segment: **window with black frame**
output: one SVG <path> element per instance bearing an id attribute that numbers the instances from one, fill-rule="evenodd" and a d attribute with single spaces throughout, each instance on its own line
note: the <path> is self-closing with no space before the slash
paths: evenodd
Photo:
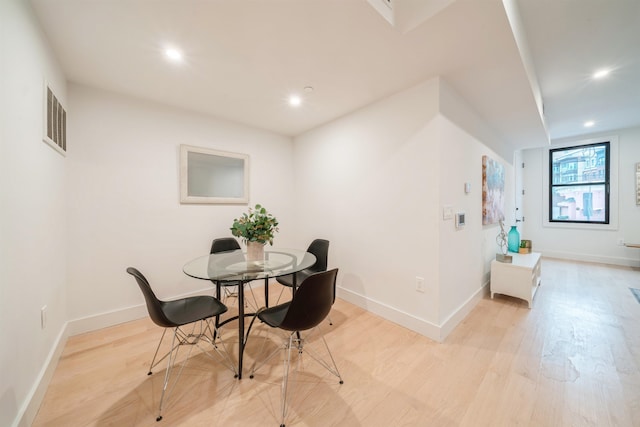
<path id="1" fill-rule="evenodd" d="M 554 149 L 549 151 L 549 184 L 549 221 L 557 223 L 584 223 L 609 224 L 610 156 L 610 142 L 599 143 Z"/>

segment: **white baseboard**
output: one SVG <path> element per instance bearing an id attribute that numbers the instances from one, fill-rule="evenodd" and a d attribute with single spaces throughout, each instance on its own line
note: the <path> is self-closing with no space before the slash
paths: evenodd
<path id="1" fill-rule="evenodd" d="M 431 322 L 400 310 L 347 289 L 339 287 L 337 289 L 337 296 L 345 300 L 366 310 L 409 329 L 438 342 L 442 342 L 448 335 L 471 311 L 483 296 L 487 286 L 486 284 L 476 292 L 468 299 L 440 325 L 435 324 Z"/>
<path id="2" fill-rule="evenodd" d="M 636 254 L 636 258 L 617 257 L 611 256 L 592 255 L 586 254 L 567 252 L 561 252 L 545 250 L 540 251 L 543 257 L 585 262 L 597 263 L 631 267 L 640 267 L 640 250 L 634 249 Z M 633 249 L 629 249 L 630 252 Z"/>
<path id="3" fill-rule="evenodd" d="M 440 336 L 440 327 L 430 322 L 407 313 L 385 304 L 344 288 L 338 287 L 336 292 L 338 297 L 357 306 L 407 328 L 436 341 L 441 341 Z"/>
<path id="4" fill-rule="evenodd" d="M 80 334 L 97 330 L 130 321 L 140 319 L 148 315 L 145 303 L 144 304 L 128 307 L 72 320 L 67 322 L 69 332 L 69 336 L 74 336 Z"/>
<path id="5" fill-rule="evenodd" d="M 29 427 L 34 420 L 63 350 L 68 337 L 112 326 L 129 321 L 139 319 L 148 315 L 145 303 L 137 305 L 72 320 L 65 323 L 43 367 L 30 396 L 24 406 L 24 411 L 17 418 L 13 427 Z M 440 325 L 438 325 L 344 288 L 338 288 L 337 293 L 339 297 L 362 308 L 438 342 L 442 342 L 471 311 L 482 297 L 486 289 L 486 284 L 471 296 Z M 181 295 L 176 298 L 200 294 L 203 291 L 196 291 L 188 294 Z"/>
<path id="6" fill-rule="evenodd" d="M 146 306 L 144 304 L 135 306 L 68 321 L 63 326 L 38 376 L 30 393 L 25 401 L 23 409 L 16 418 L 13 427 L 27 427 L 31 426 L 36 416 L 56 368 L 68 338 L 75 335 L 111 326 L 128 321 L 138 319 L 148 315 L 146 310 Z"/>
<path id="7" fill-rule="evenodd" d="M 14 422 L 12 427 L 30 427 L 34 421 L 46 392 L 66 343 L 69 336 L 66 323 L 62 328 L 56 339 L 34 384 Z"/>
<path id="8" fill-rule="evenodd" d="M 462 322 L 465 318 L 485 295 L 489 293 L 489 282 L 486 282 L 483 286 L 474 293 L 449 316 L 443 321 L 440 327 L 441 331 L 442 342 L 455 328 L 458 324 Z"/>
<path id="9" fill-rule="evenodd" d="M 55 370 L 68 338 L 76 335 L 101 329 L 148 316 L 146 304 L 137 305 L 113 310 L 67 321 L 63 326 L 37 378 L 35 383 L 20 412 L 11 427 L 29 427 L 33 423 Z M 208 287 L 200 290 L 176 296 L 170 299 L 182 298 L 195 295 L 210 294 L 212 289 Z M 254 286 L 254 288 L 261 288 L 264 286 Z"/>

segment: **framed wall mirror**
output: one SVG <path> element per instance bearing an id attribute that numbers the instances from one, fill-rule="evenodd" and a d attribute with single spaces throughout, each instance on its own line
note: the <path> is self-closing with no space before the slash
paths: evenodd
<path id="1" fill-rule="evenodd" d="M 247 204 L 249 197 L 249 155 L 233 153 L 204 148 L 185 145 L 180 145 L 180 203 L 207 204 Z"/>

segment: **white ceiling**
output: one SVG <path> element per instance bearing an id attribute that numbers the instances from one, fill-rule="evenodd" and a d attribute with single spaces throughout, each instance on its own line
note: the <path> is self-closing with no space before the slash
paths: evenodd
<path id="1" fill-rule="evenodd" d="M 30 0 L 69 81 L 136 96 L 292 136 L 297 135 L 436 75 L 445 79 L 507 143 L 516 148 L 546 145 L 548 136 L 501 0 L 447 0 L 443 10 L 406 32 L 392 26 L 365 0 Z M 517 0 L 523 14 L 522 18 L 544 102 L 546 126 L 552 138 L 640 125 L 640 46 L 639 0 Z M 184 50 L 185 60 L 181 65 L 166 62 L 161 51 L 169 44 Z M 608 80 L 596 84 L 587 79 L 590 72 L 603 65 L 616 68 Z M 285 101 L 292 92 L 304 96 L 303 106 L 293 110 Z M 587 130 L 581 126 L 586 119 L 596 120 L 596 126 Z M 307 85 L 315 88 L 310 94 L 302 91 Z M 398 8 L 406 0 L 394 0 Z"/>
<path id="2" fill-rule="evenodd" d="M 562 138 L 597 132 L 603 132 L 640 125 L 640 0 L 518 0 L 536 69 L 537 78 L 542 89 L 546 121 L 552 138 Z M 593 81 L 590 74 L 601 68 L 612 68 L 611 76 L 599 81 Z M 583 128 L 583 122 L 593 120 L 596 124 L 590 129 Z"/>

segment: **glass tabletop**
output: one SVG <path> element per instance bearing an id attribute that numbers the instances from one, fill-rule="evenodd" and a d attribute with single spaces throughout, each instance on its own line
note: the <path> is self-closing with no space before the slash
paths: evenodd
<path id="1" fill-rule="evenodd" d="M 279 276 L 291 274 L 312 266 L 316 261 L 316 257 L 312 254 L 303 250 L 291 249 L 264 249 L 264 260 L 256 261 L 247 261 L 245 252 L 240 250 L 217 253 L 202 256 L 186 263 L 183 268 L 184 273 L 194 278 L 221 281 L 246 281 Z"/>

